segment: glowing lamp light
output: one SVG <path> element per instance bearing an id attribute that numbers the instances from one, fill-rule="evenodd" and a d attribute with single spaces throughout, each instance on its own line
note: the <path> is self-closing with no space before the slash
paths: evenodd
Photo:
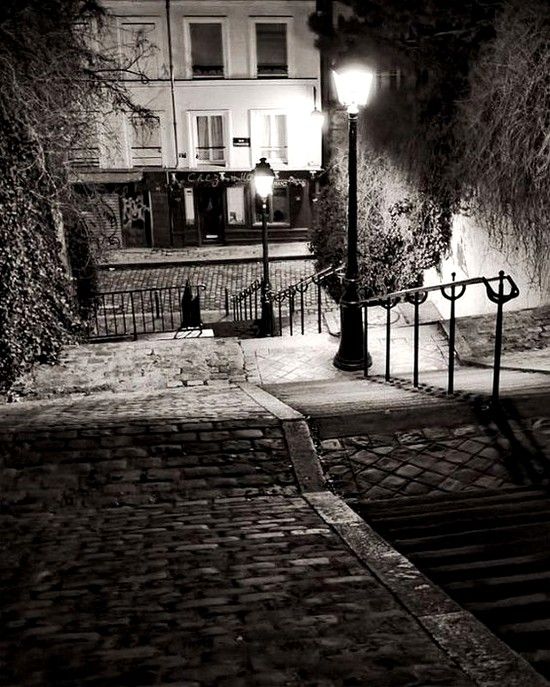
<path id="1" fill-rule="evenodd" d="M 261 157 L 259 163 L 257 163 L 253 172 L 254 176 L 254 182 L 256 193 L 261 197 L 264 202 L 271 193 L 272 193 L 275 174 L 265 157 Z"/>
<path id="2" fill-rule="evenodd" d="M 341 104 L 347 108 L 349 112 L 357 112 L 359 108 L 367 104 L 374 76 L 373 72 L 361 66 L 348 66 L 338 70 L 333 70 L 333 77 L 336 88 L 338 98 Z"/>

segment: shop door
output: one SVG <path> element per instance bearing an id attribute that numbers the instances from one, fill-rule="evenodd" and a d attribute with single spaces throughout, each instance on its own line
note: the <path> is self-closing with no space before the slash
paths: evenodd
<path id="1" fill-rule="evenodd" d="M 224 239 L 224 218 L 223 187 L 197 186 L 195 190 L 197 201 L 198 220 L 202 243 L 222 243 Z"/>

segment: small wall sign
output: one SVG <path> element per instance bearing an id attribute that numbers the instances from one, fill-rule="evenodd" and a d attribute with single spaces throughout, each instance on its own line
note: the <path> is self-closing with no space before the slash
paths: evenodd
<path id="1" fill-rule="evenodd" d="M 246 137 L 234 137 L 233 140 L 233 146 L 236 147 L 250 147 L 250 138 Z"/>

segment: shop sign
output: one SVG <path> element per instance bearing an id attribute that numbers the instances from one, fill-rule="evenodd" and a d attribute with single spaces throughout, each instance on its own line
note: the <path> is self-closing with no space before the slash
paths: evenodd
<path id="1" fill-rule="evenodd" d="M 250 138 L 246 137 L 234 137 L 233 140 L 233 146 L 236 147 L 250 147 L 251 143 L 250 142 Z"/>
<path id="2" fill-rule="evenodd" d="M 253 171 L 246 172 L 193 172 L 185 173 L 184 179 L 173 179 L 171 183 L 175 186 L 180 186 L 184 183 L 202 184 L 207 186 L 216 187 L 222 183 L 229 183 L 244 184 L 252 182 L 253 178 Z M 291 186 L 296 186 L 303 187 L 307 186 L 308 180 L 291 176 L 291 177 L 275 179 L 274 186 L 280 188 Z"/>

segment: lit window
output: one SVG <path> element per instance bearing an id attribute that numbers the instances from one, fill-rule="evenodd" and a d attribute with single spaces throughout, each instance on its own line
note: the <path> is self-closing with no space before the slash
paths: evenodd
<path id="1" fill-rule="evenodd" d="M 226 190 L 227 208 L 227 218 L 228 224 L 237 224 L 241 225 L 245 223 L 245 211 L 244 190 L 244 186 L 228 186 Z"/>
<path id="2" fill-rule="evenodd" d="M 270 163 L 279 164 L 287 164 L 288 160 L 287 129 L 287 118 L 285 114 L 262 112 L 254 112 L 254 129 L 255 139 L 254 143 L 257 153 L 257 158 L 266 157 Z"/>
<path id="3" fill-rule="evenodd" d="M 195 150 L 195 157 L 199 165 L 208 165 L 225 166 L 226 162 L 226 153 L 224 141 L 224 130 L 223 115 L 219 114 L 203 114 L 194 116 Z"/>
<path id="4" fill-rule="evenodd" d="M 256 24 L 256 44 L 257 66 L 257 75 L 260 77 L 284 77 L 288 76 L 287 42 L 287 27 L 286 23 L 266 23 L 262 22 Z"/>
<path id="5" fill-rule="evenodd" d="M 136 117 L 132 117 L 130 123 L 130 139 L 132 166 L 162 166 L 162 155 L 161 138 L 160 121 L 158 117 L 144 118 Z"/>
<path id="6" fill-rule="evenodd" d="M 270 196 L 267 204 L 268 212 L 268 223 L 274 223 L 289 224 L 289 203 L 288 186 L 274 186 L 272 195 Z M 262 222 L 261 213 L 257 205 L 256 206 L 256 223 Z"/>
<path id="7" fill-rule="evenodd" d="M 202 23 L 190 23 L 189 28 L 191 47 L 192 73 L 194 78 L 203 78 L 224 77 L 224 69 L 222 31 L 222 27 L 221 23 Z"/>

